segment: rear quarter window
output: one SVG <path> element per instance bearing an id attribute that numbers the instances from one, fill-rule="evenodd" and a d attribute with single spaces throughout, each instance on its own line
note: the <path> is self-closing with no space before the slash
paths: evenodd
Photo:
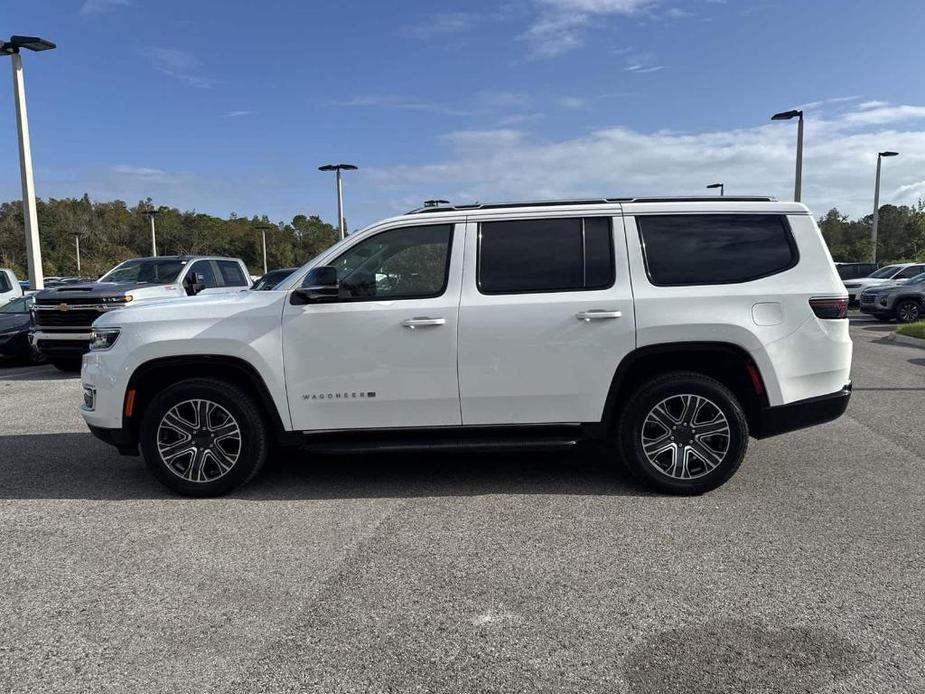
<path id="1" fill-rule="evenodd" d="M 733 214 L 709 214 L 705 215 L 640 215 L 636 219 L 648 274 L 651 283 L 658 286 L 675 286 L 729 284 L 747 282 L 782 272 L 796 265 L 799 256 L 787 219 L 781 215 Z"/>

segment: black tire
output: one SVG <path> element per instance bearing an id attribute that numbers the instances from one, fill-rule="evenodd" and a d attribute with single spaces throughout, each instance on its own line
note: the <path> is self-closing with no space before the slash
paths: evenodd
<path id="1" fill-rule="evenodd" d="M 914 299 L 904 299 L 899 302 L 895 308 L 895 316 L 897 321 L 901 323 L 912 323 L 921 320 L 924 316 L 921 303 Z"/>
<path id="2" fill-rule="evenodd" d="M 250 395 L 234 384 L 219 379 L 203 378 L 181 381 L 160 392 L 145 409 L 142 418 L 139 441 L 142 455 L 148 467 L 161 483 L 178 494 L 195 497 L 210 497 L 224 495 L 245 484 L 256 476 L 266 461 L 269 446 L 267 426 L 259 408 Z M 230 426 L 226 413 L 237 427 L 237 439 L 234 434 L 218 441 L 209 441 L 209 437 Z M 183 433 L 162 421 L 172 411 L 181 415 L 182 426 L 190 428 Z M 199 406 L 190 401 L 211 403 L 215 407 L 206 417 L 207 426 L 197 427 L 195 422 L 201 423 Z M 162 453 L 181 448 L 185 442 L 188 450 L 176 455 L 170 466 Z M 233 458 L 226 472 L 220 465 L 220 458 L 227 463 Z"/>
<path id="3" fill-rule="evenodd" d="M 694 372 L 672 372 L 661 375 L 642 385 L 630 396 L 619 420 L 616 437 L 621 458 L 631 474 L 645 486 L 656 491 L 672 494 L 699 494 L 715 489 L 731 478 L 742 462 L 748 446 L 748 425 L 742 408 L 732 391 L 716 380 Z M 696 410 L 688 425 L 682 424 L 683 412 L 671 408 L 686 407 L 684 396 L 697 396 L 688 400 Z M 703 434 L 704 429 L 725 426 L 726 434 Z M 648 447 L 655 460 L 650 462 L 643 444 L 644 431 L 649 440 Z M 667 419 L 654 411 L 658 404 L 668 415 Z M 674 430 L 654 420 L 663 420 L 675 424 Z M 709 457 L 715 466 L 705 462 Z M 658 453 L 654 452 L 660 447 L 665 449 Z M 675 414 L 681 419 L 675 423 Z M 684 469 L 689 477 L 684 478 Z"/>
<path id="4" fill-rule="evenodd" d="M 57 369 L 65 373 L 76 373 L 81 371 L 82 362 L 80 357 L 76 359 L 72 358 L 66 359 L 50 359 L 49 363 Z"/>

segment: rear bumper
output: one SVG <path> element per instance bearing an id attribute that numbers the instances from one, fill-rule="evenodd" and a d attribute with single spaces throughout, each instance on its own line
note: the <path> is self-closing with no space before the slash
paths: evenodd
<path id="1" fill-rule="evenodd" d="M 765 438 L 832 421 L 838 418 L 847 410 L 852 388 L 850 383 L 837 392 L 794 402 L 785 405 L 763 408 L 758 418 L 757 427 L 753 427 L 752 435 L 756 438 Z"/>

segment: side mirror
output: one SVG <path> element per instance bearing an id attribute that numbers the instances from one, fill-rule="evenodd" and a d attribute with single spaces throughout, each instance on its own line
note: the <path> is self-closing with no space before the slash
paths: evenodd
<path id="1" fill-rule="evenodd" d="M 183 280 L 186 287 L 187 294 L 191 296 L 198 294 L 206 288 L 203 275 L 199 273 L 191 273 Z"/>
<path id="2" fill-rule="evenodd" d="M 336 300 L 339 296 L 339 287 L 336 268 L 329 266 L 320 266 L 309 271 L 301 287 L 294 290 L 291 299 L 292 304 L 302 304 L 317 303 Z"/>

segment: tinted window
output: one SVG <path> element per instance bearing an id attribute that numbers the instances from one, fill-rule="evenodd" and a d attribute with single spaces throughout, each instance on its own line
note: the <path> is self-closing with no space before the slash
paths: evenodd
<path id="1" fill-rule="evenodd" d="M 249 283 L 238 263 L 234 261 L 224 260 L 219 260 L 217 263 L 225 286 L 248 286 Z"/>
<path id="2" fill-rule="evenodd" d="M 337 270 L 341 298 L 345 300 L 426 298 L 438 296 L 445 292 L 448 276 L 453 225 L 436 225 L 399 228 L 377 234 L 352 247 L 330 264 Z"/>
<path id="3" fill-rule="evenodd" d="M 482 293 L 512 293 L 591 290 L 610 287 L 614 280 L 614 257 L 610 218 L 545 219 L 489 222 L 480 224 L 478 283 Z"/>
<path id="4" fill-rule="evenodd" d="M 6 273 L 0 272 L 0 292 L 6 292 L 12 289 L 10 282 L 7 277 Z"/>
<path id="5" fill-rule="evenodd" d="M 651 282 L 657 285 L 698 285 L 745 282 L 780 272 L 793 266 L 799 258 L 785 218 L 777 215 L 657 215 L 653 216 L 640 216 L 636 219 L 644 249 L 647 268 Z"/>
<path id="6" fill-rule="evenodd" d="M 251 289 L 258 291 L 267 291 L 272 290 L 290 276 L 297 269 L 293 268 L 291 269 L 284 269 L 271 271 L 259 279 L 252 285 Z"/>
<path id="7" fill-rule="evenodd" d="M 888 265 L 876 271 L 869 275 L 870 278 L 885 278 L 892 277 L 899 267 L 895 265 Z"/>
<path id="8" fill-rule="evenodd" d="M 33 299 L 30 295 L 30 297 L 23 297 L 15 299 L 0 307 L 0 313 L 28 313 Z"/>
<path id="9" fill-rule="evenodd" d="M 923 266 L 915 265 L 917 266 L 911 266 L 904 269 L 896 275 L 895 279 L 906 279 L 911 278 L 919 274 L 923 271 Z"/>
<path id="10" fill-rule="evenodd" d="M 213 270 L 211 261 L 202 260 L 194 263 L 186 277 L 186 282 L 193 283 L 193 273 L 201 275 L 200 281 L 204 286 L 204 288 L 213 288 L 218 286 Z"/>

